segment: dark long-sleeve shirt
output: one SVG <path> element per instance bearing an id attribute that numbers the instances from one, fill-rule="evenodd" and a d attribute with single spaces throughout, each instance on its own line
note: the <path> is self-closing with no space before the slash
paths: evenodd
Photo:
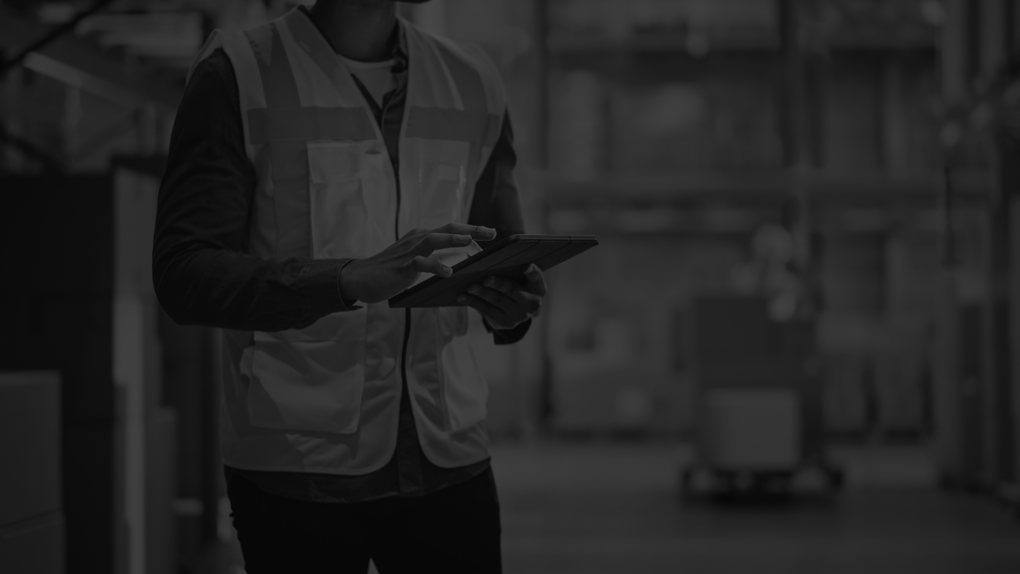
<path id="1" fill-rule="evenodd" d="M 176 322 L 244 330 L 273 331 L 306 327 L 327 314 L 347 310 L 348 304 L 340 299 L 338 277 L 345 260 L 318 260 L 302 257 L 270 261 L 247 254 L 245 247 L 257 175 L 245 151 L 238 90 L 231 61 L 221 49 L 197 66 L 180 105 L 171 139 L 170 153 L 160 190 L 153 255 L 153 277 L 158 299 Z M 401 399 L 397 447 L 393 459 L 379 471 L 356 477 L 228 469 L 228 476 L 239 473 L 268 491 L 289 497 L 322 502 L 345 502 L 367 500 L 388 496 L 424 494 L 467 480 L 488 468 L 488 461 L 457 469 L 444 469 L 430 463 L 421 450 L 406 388 Z M 469 223 L 495 228 L 499 237 L 524 232 L 519 196 L 512 174 L 516 163 L 510 122 L 507 116 L 497 145 L 477 184 Z M 392 161 L 397 164 L 407 78 L 407 54 L 402 37 L 394 45 L 397 86 L 373 112 L 383 134 Z M 496 344 L 510 344 L 522 339 L 531 322 L 510 331 L 492 331 Z"/>

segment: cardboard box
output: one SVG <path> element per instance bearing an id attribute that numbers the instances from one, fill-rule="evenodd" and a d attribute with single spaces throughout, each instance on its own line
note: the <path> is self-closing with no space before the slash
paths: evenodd
<path id="1" fill-rule="evenodd" d="M 22 373 L 0 373 L 0 459 L 3 469 L 0 473 L 0 528 L 37 516 L 57 511 L 61 508 L 61 415 L 60 374 L 53 372 L 26 372 Z"/>
<path id="2" fill-rule="evenodd" d="M 63 574 L 65 561 L 64 544 L 64 524 L 61 514 L 57 512 L 20 523 L 15 527 L 0 528 L 0 572 L 7 574 Z"/>
<path id="3" fill-rule="evenodd" d="M 770 354 L 775 341 L 775 325 L 767 313 L 767 305 L 764 299 L 759 298 L 718 296 L 700 298 L 695 302 L 692 315 L 693 323 L 693 335 L 696 353 L 699 358 L 717 357 L 750 356 L 766 356 Z"/>
<path id="4" fill-rule="evenodd" d="M 733 357 L 728 360 L 721 360 L 702 363 L 699 368 L 698 379 L 703 388 L 729 387 L 770 388 L 774 387 L 787 388 L 803 388 L 812 381 L 810 365 L 806 359 L 782 359 Z"/>
<path id="5" fill-rule="evenodd" d="M 779 471 L 792 469 L 800 463 L 802 455 L 800 398 L 793 390 L 760 390 L 728 389 L 710 391 L 703 398 L 703 408 L 699 414 L 699 432 L 700 454 L 705 464 L 714 468 L 747 471 Z"/>

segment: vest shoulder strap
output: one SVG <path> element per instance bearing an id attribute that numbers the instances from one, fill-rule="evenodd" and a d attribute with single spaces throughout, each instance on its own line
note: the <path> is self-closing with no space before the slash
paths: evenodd
<path id="1" fill-rule="evenodd" d="M 504 83 L 501 75 L 497 67 L 482 47 L 475 44 L 466 44 L 460 47 L 479 72 L 485 84 L 489 108 L 501 121 L 506 109 L 506 96 Z"/>
<path id="2" fill-rule="evenodd" d="M 255 59 L 255 54 L 246 34 L 238 31 L 227 31 L 218 29 L 213 31 L 200 50 L 198 55 L 188 72 L 187 81 L 191 79 L 198 65 L 209 57 L 218 49 L 223 49 L 231 60 L 240 87 L 244 87 L 244 80 L 252 74 L 256 74 L 255 79 L 260 81 L 256 85 L 261 84 Z"/>
<path id="3" fill-rule="evenodd" d="M 259 54 L 267 55 L 271 49 L 271 26 L 265 25 L 246 32 L 217 30 L 212 33 L 200 51 L 188 74 L 188 82 L 198 65 L 213 54 L 218 49 L 223 49 L 231 62 L 239 94 L 240 114 L 244 127 L 245 141 L 251 160 L 255 155 L 252 147 L 251 128 L 249 120 L 249 110 L 266 108 L 266 97 L 258 61 Z M 268 41 L 268 45 L 258 46 Z"/>
<path id="4" fill-rule="evenodd" d="M 186 83 L 190 83 L 192 77 L 199 64 L 210 57 L 215 50 L 221 48 L 223 44 L 222 39 L 222 30 L 214 30 L 206 40 L 204 44 L 200 49 L 196 58 L 192 64 L 186 76 Z"/>
<path id="5" fill-rule="evenodd" d="M 480 78 L 485 90 L 486 104 L 489 113 L 502 119 L 506 106 L 505 89 L 502 78 L 496 66 L 481 47 L 475 44 L 456 42 L 444 37 L 434 35 L 411 24 L 411 28 L 423 37 L 424 41 L 431 43 L 444 58 L 451 58 L 471 68 Z"/>

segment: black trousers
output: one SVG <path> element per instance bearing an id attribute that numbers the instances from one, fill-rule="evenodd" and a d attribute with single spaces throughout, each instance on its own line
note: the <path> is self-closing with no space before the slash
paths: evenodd
<path id="1" fill-rule="evenodd" d="M 429 573 L 433 572 L 482 574 L 501 573 L 500 516 L 494 477 L 490 469 L 466 482 L 420 497 L 394 497 L 361 503 L 333 504 L 306 502 L 269 494 L 241 476 L 234 476 L 228 485 L 234 527 L 237 531 L 248 574 L 366 574 L 372 559 L 380 574 Z"/>

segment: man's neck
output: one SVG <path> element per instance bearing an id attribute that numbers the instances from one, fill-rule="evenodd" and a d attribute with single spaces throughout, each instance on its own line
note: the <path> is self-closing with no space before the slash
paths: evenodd
<path id="1" fill-rule="evenodd" d="M 387 60 L 391 54 L 391 41 L 396 23 L 396 11 L 394 2 L 387 0 L 318 0 L 310 10 L 312 20 L 321 31 L 336 53 L 352 60 L 369 62 Z"/>

